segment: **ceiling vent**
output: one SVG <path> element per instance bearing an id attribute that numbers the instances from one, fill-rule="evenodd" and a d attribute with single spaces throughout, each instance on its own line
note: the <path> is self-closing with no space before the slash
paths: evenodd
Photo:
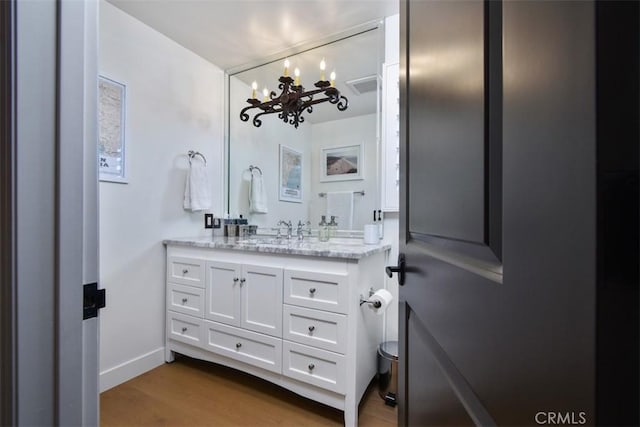
<path id="1" fill-rule="evenodd" d="M 372 75 L 370 76 L 364 77 L 347 81 L 345 83 L 355 94 L 359 95 L 370 92 L 375 92 L 378 87 L 378 81 L 376 75 Z"/>

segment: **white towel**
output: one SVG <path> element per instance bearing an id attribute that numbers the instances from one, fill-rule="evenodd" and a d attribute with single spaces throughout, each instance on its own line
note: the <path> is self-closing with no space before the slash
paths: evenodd
<path id="1" fill-rule="evenodd" d="M 251 176 L 249 200 L 250 212 L 253 213 L 265 214 L 268 213 L 267 198 L 266 191 L 263 180 L 263 177 L 261 173 L 257 174 L 252 172 Z"/>
<path id="2" fill-rule="evenodd" d="M 338 229 L 343 230 L 349 230 L 353 228 L 354 195 L 353 191 L 345 191 L 341 192 L 327 192 L 327 220 L 332 216 L 337 216 Z"/>
<path id="3" fill-rule="evenodd" d="M 189 168 L 186 180 L 183 206 L 185 210 L 189 210 L 193 212 L 211 209 L 211 188 L 208 181 L 206 166 L 202 163 L 193 161 Z"/>

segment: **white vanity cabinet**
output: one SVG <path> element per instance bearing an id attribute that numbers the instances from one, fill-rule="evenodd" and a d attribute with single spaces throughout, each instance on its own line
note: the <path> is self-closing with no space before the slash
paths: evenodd
<path id="1" fill-rule="evenodd" d="M 384 287 L 384 267 L 387 262 L 388 246 L 352 246 L 341 251 L 326 244 L 319 250 L 314 250 L 314 246 L 271 248 L 262 252 L 259 246 L 244 246 L 223 241 L 178 239 L 165 241 L 167 248 L 167 313 L 166 360 L 172 362 L 175 352 L 235 368 L 270 381 L 304 396 L 344 411 L 346 426 L 357 426 L 358 405 L 364 392 L 376 373 L 376 348 L 382 340 L 382 318 L 366 305 L 360 305 L 360 296 L 368 296 L 370 290 Z"/>
<path id="2" fill-rule="evenodd" d="M 207 261 L 205 278 L 206 282 L 206 302 L 205 319 L 243 328 L 281 338 L 282 334 L 282 284 L 283 268 L 215 261 Z"/>

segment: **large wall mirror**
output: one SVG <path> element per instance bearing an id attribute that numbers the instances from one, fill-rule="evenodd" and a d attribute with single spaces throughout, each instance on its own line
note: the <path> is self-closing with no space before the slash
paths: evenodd
<path id="1" fill-rule="evenodd" d="M 264 230 L 273 227 L 281 220 L 291 221 L 295 224 L 300 220 L 311 222 L 311 228 L 317 228 L 321 215 L 332 214 L 337 216 L 339 230 L 362 230 L 364 225 L 372 220 L 372 213 L 379 205 L 378 149 L 380 114 L 380 76 L 384 53 L 384 30 L 381 23 L 365 25 L 352 33 L 293 54 L 289 52 L 260 65 L 229 74 L 229 112 L 228 183 L 227 194 L 228 212 L 233 216 L 241 215 Z M 324 59 L 326 66 L 326 80 L 335 71 L 335 86 L 348 100 L 348 109 L 340 112 L 335 104 L 327 102 L 315 105 L 312 113 L 303 113 L 304 121 L 296 128 L 280 119 L 277 114 L 264 115 L 258 128 L 251 122 L 257 110 L 250 110 L 250 120 L 240 121 L 240 113 L 252 95 L 252 83 L 257 82 L 256 97 L 262 101 L 264 88 L 279 95 L 278 78 L 283 75 L 285 58 L 290 62 L 289 73 L 293 77 L 295 68 L 300 69 L 300 83 L 309 91 L 320 78 L 320 62 Z M 252 212 L 250 205 L 252 178 L 255 186 L 260 174 L 262 178 L 264 200 L 257 200 L 257 210 L 267 213 Z"/>

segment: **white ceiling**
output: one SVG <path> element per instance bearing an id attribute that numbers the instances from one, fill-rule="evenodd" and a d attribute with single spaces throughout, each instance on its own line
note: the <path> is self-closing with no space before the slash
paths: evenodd
<path id="1" fill-rule="evenodd" d="M 225 70 L 251 63 L 289 49 L 294 46 L 315 41 L 373 20 L 398 13 L 398 0 L 107 0 L 114 5 Z"/>

